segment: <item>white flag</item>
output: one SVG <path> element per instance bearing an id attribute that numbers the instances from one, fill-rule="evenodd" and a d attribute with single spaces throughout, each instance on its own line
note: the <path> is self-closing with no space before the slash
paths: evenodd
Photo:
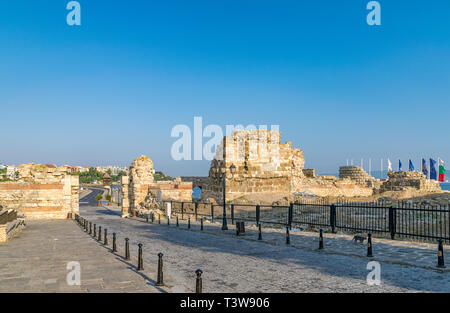
<path id="1" fill-rule="evenodd" d="M 392 171 L 392 164 L 389 158 L 388 157 L 387 163 L 388 161 L 388 172 Z"/>

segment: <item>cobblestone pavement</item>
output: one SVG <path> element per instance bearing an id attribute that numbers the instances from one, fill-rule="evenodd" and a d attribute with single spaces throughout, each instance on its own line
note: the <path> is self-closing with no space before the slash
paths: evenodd
<path id="1" fill-rule="evenodd" d="M 385 261 L 379 257 L 371 258 L 364 257 L 366 248 L 350 242 L 349 237 L 339 235 L 334 238 L 326 238 L 325 251 L 319 251 L 314 248 L 317 244 L 317 234 L 301 234 L 291 233 L 291 242 L 295 247 L 284 245 L 284 232 L 264 229 L 264 242 L 257 241 L 256 229 L 247 229 L 247 234 L 243 237 L 236 237 L 233 225 L 228 232 L 221 232 L 218 224 L 206 222 L 204 232 L 199 231 L 199 224 L 192 221 L 190 231 L 185 223 L 180 221 L 180 228 L 176 227 L 174 218 L 167 227 L 167 220 L 163 219 L 160 226 L 156 220 L 153 224 L 141 219 L 121 219 L 119 207 L 86 207 L 81 210 L 81 214 L 88 219 L 108 229 L 109 234 L 116 231 L 120 246 L 119 254 L 123 250 L 123 239 L 129 236 L 133 254 L 138 242 L 144 244 L 144 257 L 152 259 L 154 264 L 158 252 L 164 252 L 165 272 L 173 276 L 179 286 L 185 286 L 187 291 L 193 291 L 195 275 L 194 271 L 198 268 L 203 269 L 203 285 L 206 292 L 418 292 L 450 292 L 450 273 L 418 267 L 401 265 L 391 261 Z M 369 286 L 365 280 L 369 272 L 367 268 L 368 262 L 376 259 L 381 265 L 381 286 Z M 374 254 L 379 253 L 384 243 L 374 240 Z M 348 251 L 330 248 L 333 243 L 348 247 Z M 408 247 L 399 246 L 398 249 L 408 251 Z"/>
<path id="2" fill-rule="evenodd" d="M 371 260 L 377 261 L 411 266 L 450 272 L 450 266 L 444 269 L 437 268 L 437 252 L 438 248 L 437 244 L 385 239 L 372 237 L 372 248 L 374 257 Z M 355 257 L 366 258 L 367 252 L 367 239 L 362 243 L 353 241 L 353 235 L 325 233 L 323 233 L 324 241 L 324 253 L 338 254 L 351 256 Z M 316 251 L 319 244 L 319 233 L 303 231 L 293 229 L 290 232 L 290 246 L 298 248 Z M 285 229 L 281 229 L 271 228 L 270 225 L 265 224 L 262 229 L 262 241 L 268 243 L 275 245 L 285 245 L 286 241 L 286 233 Z M 215 219 L 213 224 L 209 220 L 204 223 L 204 231 L 218 235 L 236 237 L 235 225 L 228 224 L 229 231 L 221 231 L 221 219 Z M 247 240 L 257 240 L 258 236 L 258 230 L 256 225 L 246 225 L 246 235 L 239 237 Z M 192 230 L 199 230 L 200 224 L 192 215 L 191 222 Z M 180 227 L 187 228 L 187 216 L 185 215 L 183 220 L 179 220 Z M 444 255 L 450 256 L 450 247 L 444 244 Z M 174 216 L 172 223 L 176 221 Z"/>
<path id="3" fill-rule="evenodd" d="M 136 260 L 126 261 L 121 257 L 112 253 L 87 234 L 72 220 L 52 220 L 50 221 L 28 221 L 25 229 L 16 237 L 7 243 L 0 245 L 0 292 L 167 292 L 170 288 L 157 288 L 154 283 L 155 273 L 149 265 L 145 264 L 149 271 L 137 272 L 135 268 Z M 66 276 L 73 269 L 67 269 L 67 264 L 70 260 L 80 262 L 81 272 L 81 285 L 68 286 Z"/>

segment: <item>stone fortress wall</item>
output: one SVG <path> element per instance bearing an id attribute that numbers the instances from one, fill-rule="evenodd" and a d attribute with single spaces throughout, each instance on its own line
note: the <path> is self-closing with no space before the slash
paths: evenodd
<path id="1" fill-rule="evenodd" d="M 281 143 L 281 137 L 280 132 L 271 130 L 235 130 L 231 137 L 224 137 L 222 144 L 217 148 L 216 158 L 211 161 L 208 177 L 180 177 L 170 182 L 155 182 L 153 176 L 153 163 L 147 156 L 142 156 L 136 159 L 130 168 L 128 177 L 122 177 L 123 207 L 123 214 L 128 215 L 130 211 L 146 207 L 161 200 L 192 201 L 192 186 L 199 186 L 202 190 L 202 201 L 211 200 L 221 203 L 223 195 L 223 180 L 216 177 L 215 173 L 222 167 L 226 167 L 225 180 L 227 201 L 232 201 L 241 197 L 252 194 L 271 193 L 283 196 L 298 195 L 312 195 L 320 197 L 370 197 L 385 191 L 400 190 L 407 188 L 413 188 L 421 192 L 442 192 L 437 182 L 428 180 L 419 172 L 391 172 L 386 180 L 376 179 L 358 166 L 342 166 L 339 170 L 339 177 L 322 175 L 316 175 L 315 169 L 304 169 L 305 160 L 302 150 L 293 147 L 291 142 Z M 236 170 L 234 174 L 229 170 L 231 165 L 235 166 Z"/>
<path id="2" fill-rule="evenodd" d="M 442 190 L 438 181 L 427 179 L 425 175 L 421 172 L 409 171 L 398 171 L 394 172 L 392 171 L 388 173 L 388 179 L 382 183 L 380 188 L 380 192 L 397 191 L 403 191 L 412 189 L 427 193 L 438 193 L 442 191 Z"/>
<path id="3" fill-rule="evenodd" d="M 44 165 L 29 163 L 31 164 L 23 164 L 18 167 L 18 179 L 14 181 L 0 182 L 0 204 L 6 209 L 15 209 L 21 217 L 33 219 L 63 219 L 68 218 L 69 213 L 75 214 L 79 212 L 79 180 L 78 176 L 69 174 L 66 169 L 60 168 L 50 168 Z"/>
<path id="4" fill-rule="evenodd" d="M 205 195 L 220 199 L 222 190 L 221 182 L 214 178 L 215 169 L 225 164 L 227 168 L 226 189 L 226 197 L 231 200 L 252 193 L 265 192 L 290 194 L 295 193 L 313 194 L 319 196 L 338 196 L 351 197 L 359 195 L 369 196 L 373 193 L 373 189 L 350 179 L 339 179 L 333 176 L 317 176 L 314 169 L 304 169 L 305 160 L 302 150 L 293 147 L 291 142 L 281 143 L 281 135 L 279 131 L 259 130 L 237 130 L 229 137 L 225 137 L 222 144 L 224 148 L 218 149 L 216 157 L 211 163 L 209 178 L 211 183 L 208 187 Z M 237 168 L 235 176 L 231 175 L 229 168 L 233 163 Z"/>
<path id="5" fill-rule="evenodd" d="M 133 211 L 138 211 L 147 208 L 149 203 L 153 203 L 157 200 L 192 201 L 192 182 L 182 182 L 180 178 L 170 181 L 154 181 L 154 167 L 152 160 L 146 156 L 141 156 L 136 158 L 130 167 L 127 176 L 122 176 L 121 184 L 122 196 L 122 216 L 126 217 Z"/>

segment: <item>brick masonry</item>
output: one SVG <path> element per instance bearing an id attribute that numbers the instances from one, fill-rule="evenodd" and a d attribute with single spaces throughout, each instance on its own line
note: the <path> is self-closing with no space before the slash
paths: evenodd
<path id="1" fill-rule="evenodd" d="M 19 173 L 19 177 L 17 181 L 6 182 L 0 183 L 0 204 L 7 209 L 14 209 L 18 211 L 18 214 L 31 219 L 64 219 L 68 217 L 69 213 L 73 215 L 79 211 L 78 203 L 79 183 L 78 176 L 72 175 L 62 168 L 50 168 L 44 165 L 31 164 L 20 165 L 18 169 Z"/>

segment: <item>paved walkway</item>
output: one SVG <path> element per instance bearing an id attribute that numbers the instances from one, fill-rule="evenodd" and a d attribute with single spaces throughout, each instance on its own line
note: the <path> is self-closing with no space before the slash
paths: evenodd
<path id="1" fill-rule="evenodd" d="M 136 247 L 137 243 L 144 243 L 144 257 L 155 256 L 159 252 L 164 252 L 165 272 L 173 276 L 179 285 L 187 286 L 187 291 L 193 291 L 194 271 L 200 267 L 203 271 L 203 285 L 206 292 L 412 292 L 417 291 L 450 292 L 450 274 L 428 269 L 395 264 L 378 259 L 381 264 L 381 286 L 369 286 L 366 281 L 368 262 L 373 260 L 362 256 L 346 255 L 336 251 L 331 254 L 330 239 L 326 239 L 326 251 L 318 251 L 314 248 L 317 244 L 317 234 L 310 238 L 312 246 L 306 248 L 285 246 L 283 233 L 273 233 L 274 242 L 258 242 L 255 230 L 247 230 L 247 236 L 236 238 L 233 228 L 224 234 L 216 224 L 205 223 L 205 231 L 201 232 L 198 224 L 192 223 L 192 229 L 187 231 L 185 223 L 177 229 L 174 218 L 168 228 L 166 219 L 161 221 L 162 225 L 147 223 L 143 219 L 119 219 L 120 209 L 115 207 L 88 207 L 82 209 L 82 215 L 112 232 L 116 232 L 122 250 L 124 237 L 129 237 L 132 247 Z M 306 244 L 309 238 L 293 235 L 291 239 L 294 246 L 304 239 Z M 375 254 L 380 248 L 380 243 L 376 243 L 374 247 Z M 358 246 L 361 254 L 365 255 L 365 247 Z M 270 234 L 264 233 L 265 240 L 270 241 Z M 102 211 L 110 212 L 103 215 Z"/>
<path id="2" fill-rule="evenodd" d="M 72 220 L 56 220 L 51 221 L 31 221 L 27 223 L 27 227 L 16 237 L 7 243 L 0 245 L 0 292 L 167 292 L 170 288 L 157 288 L 154 283 L 155 275 L 154 265 L 146 264 L 146 271 L 137 272 L 135 266 L 137 260 L 126 261 L 118 255 L 114 254 L 87 234 Z M 66 268 L 69 261 L 79 262 L 81 269 L 81 285 L 69 286 L 66 281 L 66 276 L 71 270 Z"/>
<path id="3" fill-rule="evenodd" d="M 448 258 L 449 266 L 444 269 L 437 268 L 437 244 L 406 241 L 377 238 L 372 237 L 372 248 L 374 257 L 371 260 L 382 262 L 405 265 L 442 271 L 450 272 L 450 247 L 444 244 L 444 253 Z M 324 248 L 323 253 L 344 255 L 366 259 L 367 251 L 367 239 L 362 243 L 353 241 L 353 235 L 339 234 L 323 233 L 324 241 Z M 296 231 L 294 229 L 290 231 L 290 247 L 299 248 L 314 251 L 318 250 L 319 240 L 319 232 Z M 281 229 L 271 228 L 269 224 L 264 224 L 262 231 L 262 242 L 282 246 L 286 246 L 286 231 Z M 207 219 L 204 224 L 204 232 L 223 236 L 236 237 L 236 228 L 228 220 L 228 231 L 221 231 L 221 219 L 215 219 L 213 224 Z M 238 238 L 253 241 L 257 241 L 258 237 L 258 230 L 256 225 L 246 226 L 246 234 Z M 195 220 L 195 216 L 191 216 L 191 231 L 200 231 L 200 222 Z M 179 224 L 181 228 L 187 229 L 187 215 L 184 215 L 185 220 L 181 220 L 181 216 L 179 216 Z M 175 227 L 176 223 L 175 215 L 172 218 L 170 224 Z M 163 217 L 162 224 L 167 225 L 167 219 Z M 144 221 L 144 219 L 136 218 L 138 220 Z"/>

